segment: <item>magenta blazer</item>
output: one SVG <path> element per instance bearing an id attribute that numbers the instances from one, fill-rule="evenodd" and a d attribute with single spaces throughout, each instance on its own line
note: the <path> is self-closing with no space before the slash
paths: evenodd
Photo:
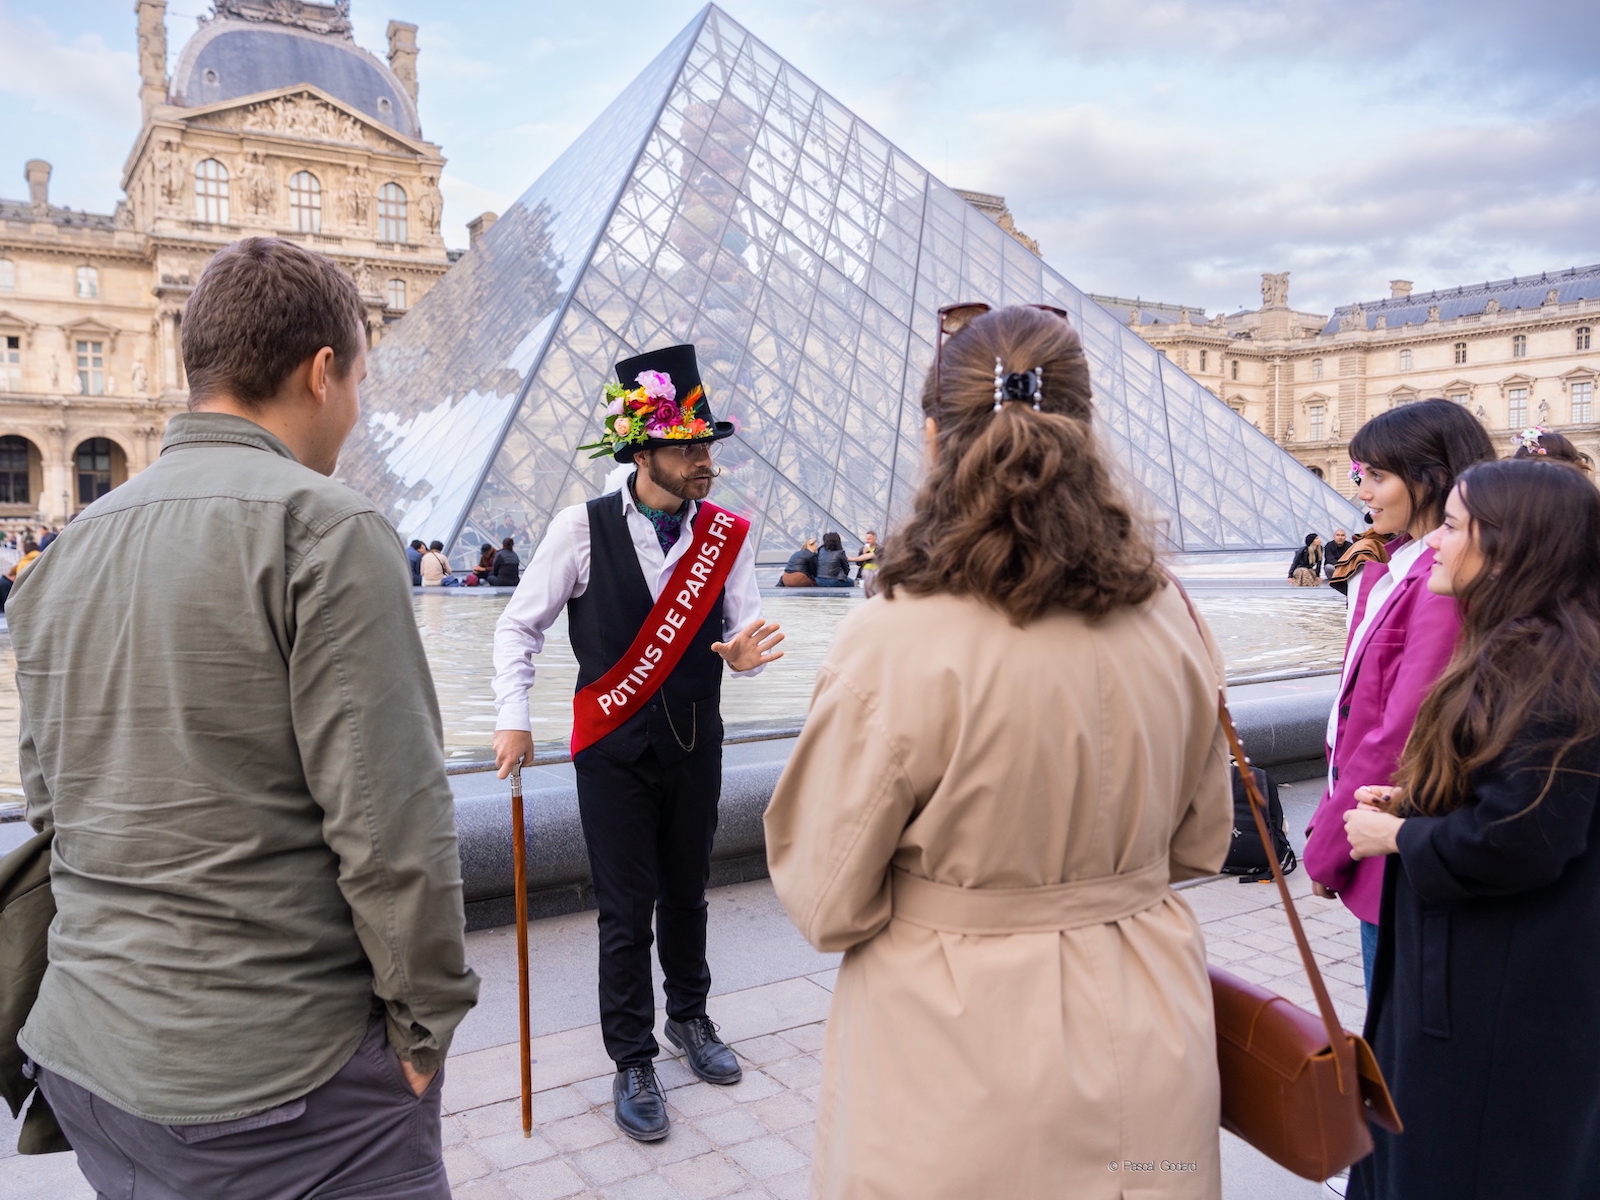
<path id="1" fill-rule="evenodd" d="M 1363 922 L 1378 922 L 1385 857 L 1352 861 L 1342 815 L 1355 806 L 1354 791 L 1361 786 L 1392 784 L 1401 754 L 1423 700 L 1448 663 L 1456 647 L 1461 622 L 1455 598 L 1431 593 L 1426 584 L 1435 552 L 1425 548 L 1409 577 L 1401 581 L 1351 662 L 1337 704 L 1337 741 L 1330 773 L 1330 782 L 1309 825 L 1303 860 L 1309 877 L 1337 892 L 1345 905 Z M 1369 563 L 1363 568 L 1350 633 L 1359 627 L 1373 586 L 1388 570 L 1387 564 Z"/>

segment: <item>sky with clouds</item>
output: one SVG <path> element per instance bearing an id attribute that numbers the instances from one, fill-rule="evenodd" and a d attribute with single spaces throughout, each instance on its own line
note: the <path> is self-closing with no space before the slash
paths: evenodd
<path id="1" fill-rule="evenodd" d="M 1386 295 L 1389 278 L 1411 278 L 1420 290 L 1600 262 L 1600 2 L 1576 0 L 1011 0 L 1002 7 L 950 0 L 725 0 L 724 10 L 949 184 L 1006 195 L 1021 227 L 1040 241 L 1045 259 L 1084 289 L 1224 310 L 1258 306 L 1260 272 L 1291 270 L 1291 303 L 1312 311 Z M 353 0 L 356 40 L 381 55 L 389 18 L 418 23 L 423 134 L 445 149 L 446 240 L 464 246 L 467 219 L 509 205 L 698 10 L 692 0 L 597 0 L 563 7 L 499 0 Z M 55 202 L 109 213 L 139 118 L 132 0 L 0 0 L 0 196 L 24 197 L 23 161 L 38 156 L 53 162 Z M 173 59 L 209 2 L 172 0 L 167 23 Z"/>

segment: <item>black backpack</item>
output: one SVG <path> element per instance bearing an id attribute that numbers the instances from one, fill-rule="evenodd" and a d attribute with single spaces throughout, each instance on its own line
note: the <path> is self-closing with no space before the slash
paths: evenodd
<path id="1" fill-rule="evenodd" d="M 1270 862 L 1257 830 L 1242 776 L 1236 764 L 1231 769 L 1234 810 L 1232 841 L 1222 870 L 1224 874 L 1241 876 L 1240 882 L 1264 881 L 1272 877 Z M 1267 802 L 1267 825 L 1274 844 L 1274 851 L 1285 876 L 1297 868 L 1297 859 L 1288 838 L 1285 819 L 1275 781 L 1261 768 L 1252 768 L 1257 785 Z"/>

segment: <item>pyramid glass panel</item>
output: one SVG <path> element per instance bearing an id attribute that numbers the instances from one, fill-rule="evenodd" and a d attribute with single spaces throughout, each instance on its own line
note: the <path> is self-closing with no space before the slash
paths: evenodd
<path id="1" fill-rule="evenodd" d="M 597 434 L 603 387 L 617 358 L 692 339 L 713 408 L 739 431 L 719 447 L 718 501 L 750 515 L 759 561 L 781 563 L 803 537 L 832 529 L 853 540 L 870 528 L 884 531 L 908 511 L 922 472 L 921 386 L 933 358 L 936 308 L 956 301 L 1047 304 L 1067 310 L 1082 336 L 1095 390 L 1098 432 L 1172 550 L 1193 552 L 1295 548 L 1306 530 L 1353 524 L 1356 513 L 1341 497 L 998 227 L 714 6 L 702 11 L 382 342 L 363 392 L 365 416 L 342 462 L 342 476 L 376 500 L 405 536 L 471 546 L 508 536 L 537 541 L 557 508 L 598 493 L 612 465 L 576 450 Z"/>

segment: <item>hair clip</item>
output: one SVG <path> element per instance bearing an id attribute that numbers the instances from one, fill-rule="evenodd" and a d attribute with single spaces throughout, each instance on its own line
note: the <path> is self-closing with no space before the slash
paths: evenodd
<path id="1" fill-rule="evenodd" d="M 1039 368 L 1019 373 L 1005 373 L 1001 360 L 997 357 L 995 374 L 994 411 L 998 412 L 1006 401 L 1030 401 L 1034 411 L 1041 411 L 1043 369 Z"/>
<path id="2" fill-rule="evenodd" d="M 1362 464 L 1358 461 L 1352 459 L 1350 463 L 1349 472 L 1349 478 L 1352 483 L 1359 486 L 1362 482 L 1363 478 L 1363 471 Z"/>

